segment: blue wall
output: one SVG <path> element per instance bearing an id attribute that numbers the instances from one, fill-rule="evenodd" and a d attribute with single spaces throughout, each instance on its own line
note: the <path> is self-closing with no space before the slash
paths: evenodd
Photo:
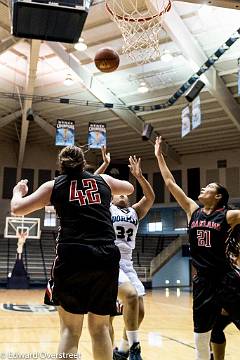
<path id="1" fill-rule="evenodd" d="M 158 287 L 185 286 L 189 286 L 190 282 L 189 263 L 189 257 L 183 257 L 182 254 L 182 250 L 181 250 L 166 263 L 158 272 L 153 275 L 152 280 L 152 286 L 153 288 Z M 165 280 L 169 280 L 169 284 L 165 284 Z M 180 284 L 177 284 L 176 280 L 180 280 Z"/>

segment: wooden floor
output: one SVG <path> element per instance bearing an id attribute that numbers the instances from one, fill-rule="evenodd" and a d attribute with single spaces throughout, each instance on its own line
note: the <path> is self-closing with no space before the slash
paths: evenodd
<path id="1" fill-rule="evenodd" d="M 186 291 L 179 291 L 170 288 L 169 292 L 162 290 L 149 291 L 145 297 L 145 305 L 146 315 L 140 330 L 140 334 L 143 358 L 145 360 L 183 360 L 194 359 L 194 348 L 192 332 L 191 306 L 192 300 L 191 292 Z M 23 312 L 0 310 L 0 359 L 35 358 L 37 352 L 39 359 L 50 359 L 51 355 L 56 353 L 59 337 L 59 329 L 58 316 L 56 312 L 49 313 Z M 27 304 L 33 305 L 42 304 L 43 294 L 43 290 L 4 290 L 0 290 L 1 304 L 6 303 L 10 303 L 22 305 Z M 239 360 L 239 333 L 232 324 L 226 329 L 227 343 L 227 349 L 226 360 Z M 81 354 L 81 360 L 92 360 L 90 339 L 85 321 L 82 337 L 80 341 L 79 350 Z M 117 344 L 121 336 L 122 322 L 122 316 L 115 319 L 114 324 Z"/>

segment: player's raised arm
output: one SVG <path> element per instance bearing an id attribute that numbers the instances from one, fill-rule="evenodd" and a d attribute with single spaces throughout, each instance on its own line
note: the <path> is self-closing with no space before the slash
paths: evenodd
<path id="1" fill-rule="evenodd" d="M 162 141 L 161 136 L 160 136 L 156 138 L 155 145 L 155 155 L 157 159 L 160 171 L 164 180 L 165 184 L 178 203 L 183 209 L 186 213 L 188 218 L 189 221 L 191 216 L 191 215 L 198 206 L 198 204 L 186 195 L 182 189 L 177 185 L 174 178 L 166 164 L 164 157 L 162 153 L 162 149 L 161 145 Z"/>
<path id="2" fill-rule="evenodd" d="M 111 189 L 112 193 L 112 195 L 129 195 L 133 193 L 134 189 L 133 185 L 129 182 L 124 180 L 121 180 L 117 179 L 105 174 L 102 174 L 101 176 L 107 183 Z"/>
<path id="3" fill-rule="evenodd" d="M 13 196 L 11 202 L 11 210 L 12 214 L 18 216 L 25 215 L 32 212 L 42 208 L 50 203 L 50 199 L 54 183 L 54 181 L 49 181 L 43 184 L 33 193 L 31 195 L 25 196 L 27 194 L 28 190 L 27 184 L 27 180 L 22 180 L 16 184 L 13 190 Z"/>
<path id="4" fill-rule="evenodd" d="M 145 216 L 153 204 L 154 203 L 155 195 L 153 190 L 150 184 L 144 176 L 143 177 L 141 166 L 141 159 L 136 157 L 135 155 L 129 157 L 129 167 L 132 174 L 136 179 L 139 183 L 142 189 L 144 195 L 143 196 L 140 200 L 140 201 L 132 205 L 132 206 L 136 211 L 138 215 L 138 218 L 141 219 Z"/>
<path id="5" fill-rule="evenodd" d="M 106 146 L 102 146 L 101 149 L 102 156 L 103 162 L 100 166 L 94 173 L 95 175 L 99 174 L 103 174 L 106 170 L 110 163 L 111 159 L 109 151 L 107 154 L 106 150 Z"/>

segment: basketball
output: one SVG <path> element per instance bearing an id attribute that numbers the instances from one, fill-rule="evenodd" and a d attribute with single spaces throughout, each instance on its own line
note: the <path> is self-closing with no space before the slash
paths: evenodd
<path id="1" fill-rule="evenodd" d="M 96 67 L 102 72 L 108 73 L 111 72 L 115 71 L 118 68 L 120 60 L 118 53 L 113 49 L 111 48 L 101 48 L 103 49 L 99 49 L 96 54 L 94 60 Z"/>

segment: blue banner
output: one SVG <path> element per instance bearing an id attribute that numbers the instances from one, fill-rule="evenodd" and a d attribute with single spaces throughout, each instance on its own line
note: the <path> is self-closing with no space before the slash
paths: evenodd
<path id="1" fill-rule="evenodd" d="M 57 121 L 56 128 L 56 132 L 55 145 L 60 146 L 69 146 L 74 145 L 75 141 L 75 123 L 74 121 L 58 119 Z"/>
<path id="2" fill-rule="evenodd" d="M 106 125 L 101 123 L 89 123 L 88 136 L 88 145 L 90 149 L 99 149 L 103 146 L 106 146 Z"/>

